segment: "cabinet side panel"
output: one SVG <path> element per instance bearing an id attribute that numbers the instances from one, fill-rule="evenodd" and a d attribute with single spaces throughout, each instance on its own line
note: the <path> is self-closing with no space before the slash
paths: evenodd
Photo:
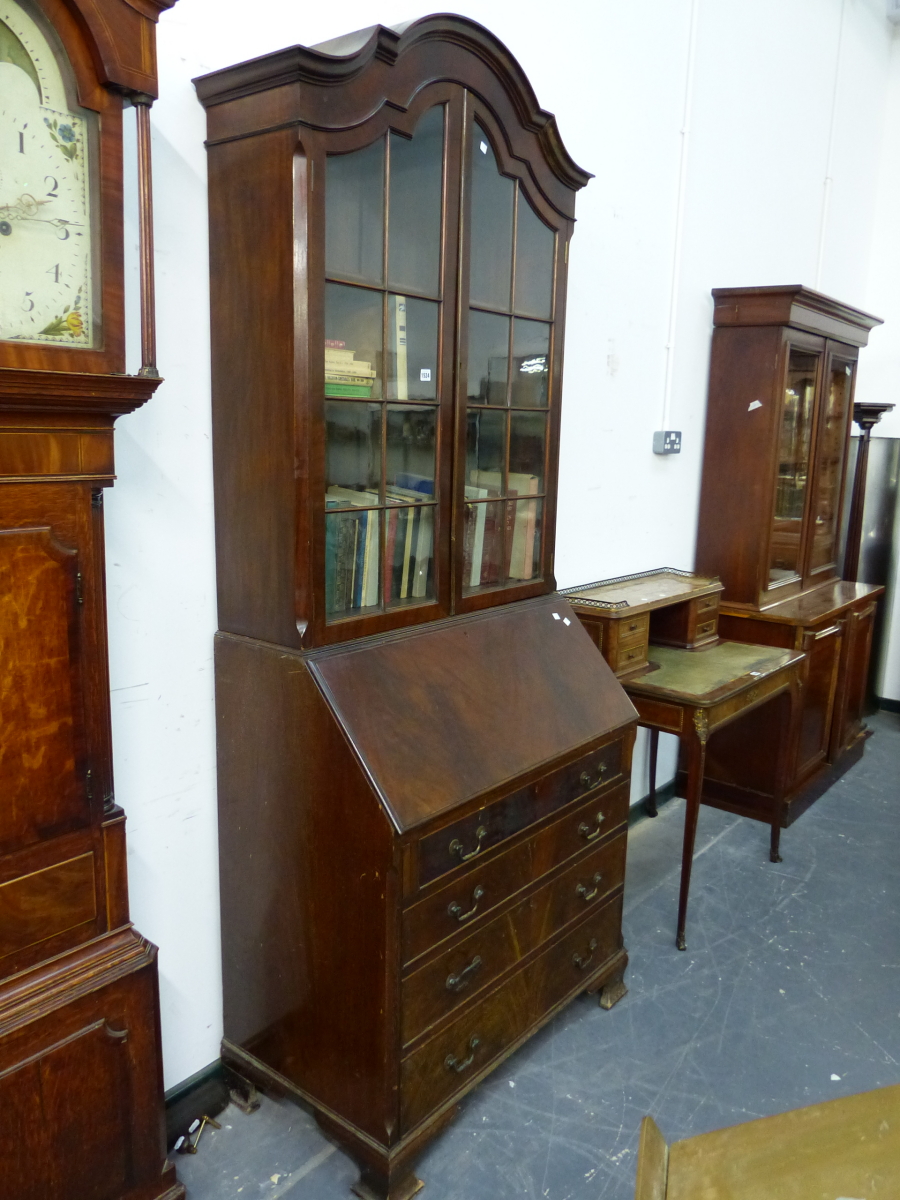
<path id="1" fill-rule="evenodd" d="M 394 915 L 396 884 L 389 825 L 357 766 L 341 730 L 315 686 L 303 659 L 270 647 L 220 634 L 216 644 L 219 765 L 220 847 L 225 1035 L 382 1144 L 393 1139 L 393 1109 L 396 1001 L 390 980 L 396 978 Z"/>
<path id="2" fill-rule="evenodd" d="M 721 576 L 724 586 L 723 600 L 755 604 L 765 583 L 767 530 L 773 493 L 771 464 L 780 408 L 778 388 L 782 333 L 777 327 L 717 329 L 713 335 L 696 562 L 697 572 Z"/>
<path id="3" fill-rule="evenodd" d="M 224 629 L 286 644 L 298 641 L 294 620 L 293 548 L 294 512 L 293 451 L 292 153 L 296 138 L 288 130 L 209 148 L 212 389 L 219 625 Z"/>

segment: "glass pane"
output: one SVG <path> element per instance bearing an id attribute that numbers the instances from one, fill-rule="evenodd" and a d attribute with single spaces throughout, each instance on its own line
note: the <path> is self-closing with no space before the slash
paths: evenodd
<path id="1" fill-rule="evenodd" d="M 835 544 L 840 516 L 838 509 L 843 472 L 845 440 L 848 428 L 848 411 L 850 402 L 853 368 L 851 364 L 839 363 L 832 366 L 828 395 L 817 438 L 817 466 L 813 512 L 813 527 L 810 569 L 815 570 L 835 561 Z"/>
<path id="2" fill-rule="evenodd" d="M 508 310 L 510 303 L 514 181 L 500 174 L 490 142 L 481 127 L 475 124 L 473 128 L 470 270 L 470 302 Z"/>
<path id="3" fill-rule="evenodd" d="M 480 499 L 501 494 L 502 484 L 502 473 L 506 456 L 506 426 L 507 414 L 501 411 L 469 408 L 467 415 L 466 482 L 474 486 L 467 488 L 467 498 Z"/>
<path id="4" fill-rule="evenodd" d="M 540 576 L 540 556 L 542 501 L 538 500 L 520 501 L 508 504 L 508 520 L 512 527 L 511 544 L 507 551 L 509 559 L 507 576 L 511 580 L 528 580 Z"/>
<path id="5" fill-rule="evenodd" d="M 330 401 L 325 404 L 326 455 L 326 499 L 357 505 L 378 504 L 381 472 L 381 405 L 356 402 Z"/>
<path id="6" fill-rule="evenodd" d="M 509 461 L 510 474 L 521 473 L 537 480 L 536 492 L 542 492 L 544 488 L 544 473 L 546 426 L 547 419 L 544 413 L 512 412 L 511 419 Z"/>
<path id="7" fill-rule="evenodd" d="M 548 401 L 550 325 L 540 322 L 516 319 L 514 323 L 513 339 L 513 362 L 511 400 L 512 405 L 527 407 L 547 407 Z"/>
<path id="8" fill-rule="evenodd" d="M 325 582 L 326 618 L 332 619 L 359 609 L 377 607 L 379 603 L 380 511 L 373 509 L 358 512 L 326 513 L 326 559 Z M 326 510 L 343 501 L 326 499 Z"/>
<path id="9" fill-rule="evenodd" d="M 468 349 L 468 398 L 469 402 L 506 405 L 507 375 L 509 351 L 509 318 L 470 309 Z"/>
<path id="10" fill-rule="evenodd" d="M 437 394 L 438 308 L 437 303 L 396 295 L 388 295 L 388 337 L 389 347 L 387 389 L 387 398 L 398 400 L 421 400 L 434 399 Z"/>
<path id="11" fill-rule="evenodd" d="M 792 349 L 790 353 L 783 410 L 774 521 L 771 541 L 769 581 L 770 585 L 796 578 L 799 565 L 800 539 L 809 466 L 810 440 L 818 356 Z"/>
<path id="12" fill-rule="evenodd" d="M 385 600 L 388 606 L 434 598 L 434 569 L 433 554 L 435 505 L 421 505 L 417 507 L 389 509 L 386 514 L 386 561 L 388 565 L 385 577 Z"/>
<path id="13" fill-rule="evenodd" d="M 386 491 L 387 499 L 406 503 L 434 498 L 435 485 L 436 408 L 435 407 L 388 406 L 386 417 Z"/>
<path id="14" fill-rule="evenodd" d="M 384 175 L 384 141 L 380 140 L 370 146 L 349 154 L 327 156 L 326 164 L 326 273 L 379 284 L 383 281 Z"/>
<path id="15" fill-rule="evenodd" d="M 465 520 L 463 568 L 463 593 L 469 592 L 483 586 L 495 585 L 501 582 L 503 557 L 503 520 L 504 506 L 502 502 L 466 503 Z M 466 487 L 467 499 L 474 490 Z"/>
<path id="16" fill-rule="evenodd" d="M 443 106 L 437 106 L 426 113 L 420 121 L 411 140 L 392 132 L 390 140 L 389 231 L 388 279 L 391 287 L 407 288 L 433 295 L 438 295 L 440 242 L 444 115 Z"/>
<path id="17" fill-rule="evenodd" d="M 516 269 L 514 311 L 532 316 L 547 319 L 552 316 L 552 295 L 555 235 L 534 212 L 520 188 L 518 203 L 516 246 Z"/>
<path id="18" fill-rule="evenodd" d="M 380 397 L 381 391 L 383 294 L 327 282 L 325 290 L 325 396 Z"/>

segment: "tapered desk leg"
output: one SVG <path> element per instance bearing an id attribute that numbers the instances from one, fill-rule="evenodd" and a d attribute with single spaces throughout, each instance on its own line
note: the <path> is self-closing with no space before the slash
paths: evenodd
<path id="1" fill-rule="evenodd" d="M 686 916 L 690 885 L 695 838 L 702 792 L 704 774 L 707 732 L 707 716 L 705 710 L 695 710 L 693 718 L 694 729 L 686 731 L 684 736 L 688 764 L 687 777 L 685 822 L 676 943 L 678 950 L 686 950 L 685 934 Z"/>
<path id="2" fill-rule="evenodd" d="M 657 763 L 659 731 L 652 727 L 649 731 L 649 792 L 646 803 L 646 810 L 649 817 L 656 817 L 658 813 L 656 794 Z"/>
<path id="3" fill-rule="evenodd" d="M 773 801 L 770 847 L 770 862 L 779 863 L 783 861 L 780 852 L 780 839 L 784 813 L 784 800 L 788 782 L 792 774 L 791 768 L 795 753 L 796 742 L 790 731 L 800 729 L 799 712 L 802 696 L 800 669 L 795 669 L 791 677 L 790 688 L 786 698 L 789 710 L 787 718 L 783 726 L 780 741 Z M 785 703 L 785 697 L 781 697 L 779 703 Z"/>

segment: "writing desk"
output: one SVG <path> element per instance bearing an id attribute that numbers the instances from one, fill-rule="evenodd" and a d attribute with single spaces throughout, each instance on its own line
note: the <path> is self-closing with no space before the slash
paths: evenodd
<path id="1" fill-rule="evenodd" d="M 639 714 L 639 723 L 650 729 L 652 737 L 661 731 L 678 735 L 684 749 L 687 769 L 686 808 L 676 944 L 679 950 L 685 950 L 685 926 L 696 830 L 702 794 L 707 740 L 714 732 L 754 709 L 782 697 L 789 711 L 782 727 L 771 816 L 770 858 L 778 863 L 783 802 L 789 769 L 789 739 L 800 698 L 804 652 L 725 641 L 692 650 L 668 646 L 649 645 L 646 671 L 619 680 Z M 651 763 L 651 779 L 655 772 L 655 761 Z"/>
<path id="2" fill-rule="evenodd" d="M 900 1084 L 844 1097 L 689 1138 L 668 1146 L 651 1117 L 643 1119 L 638 1157 L 635 1200 L 789 1200 L 819 1200 L 826 1197 L 886 1198 L 900 1196 Z"/>

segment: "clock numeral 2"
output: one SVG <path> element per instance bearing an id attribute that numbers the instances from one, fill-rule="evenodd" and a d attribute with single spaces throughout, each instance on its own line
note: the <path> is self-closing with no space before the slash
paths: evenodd
<path id="1" fill-rule="evenodd" d="M 47 198 L 58 198 L 58 180 L 54 177 L 46 176 L 43 182 L 51 184 L 50 188 L 46 193 Z"/>

